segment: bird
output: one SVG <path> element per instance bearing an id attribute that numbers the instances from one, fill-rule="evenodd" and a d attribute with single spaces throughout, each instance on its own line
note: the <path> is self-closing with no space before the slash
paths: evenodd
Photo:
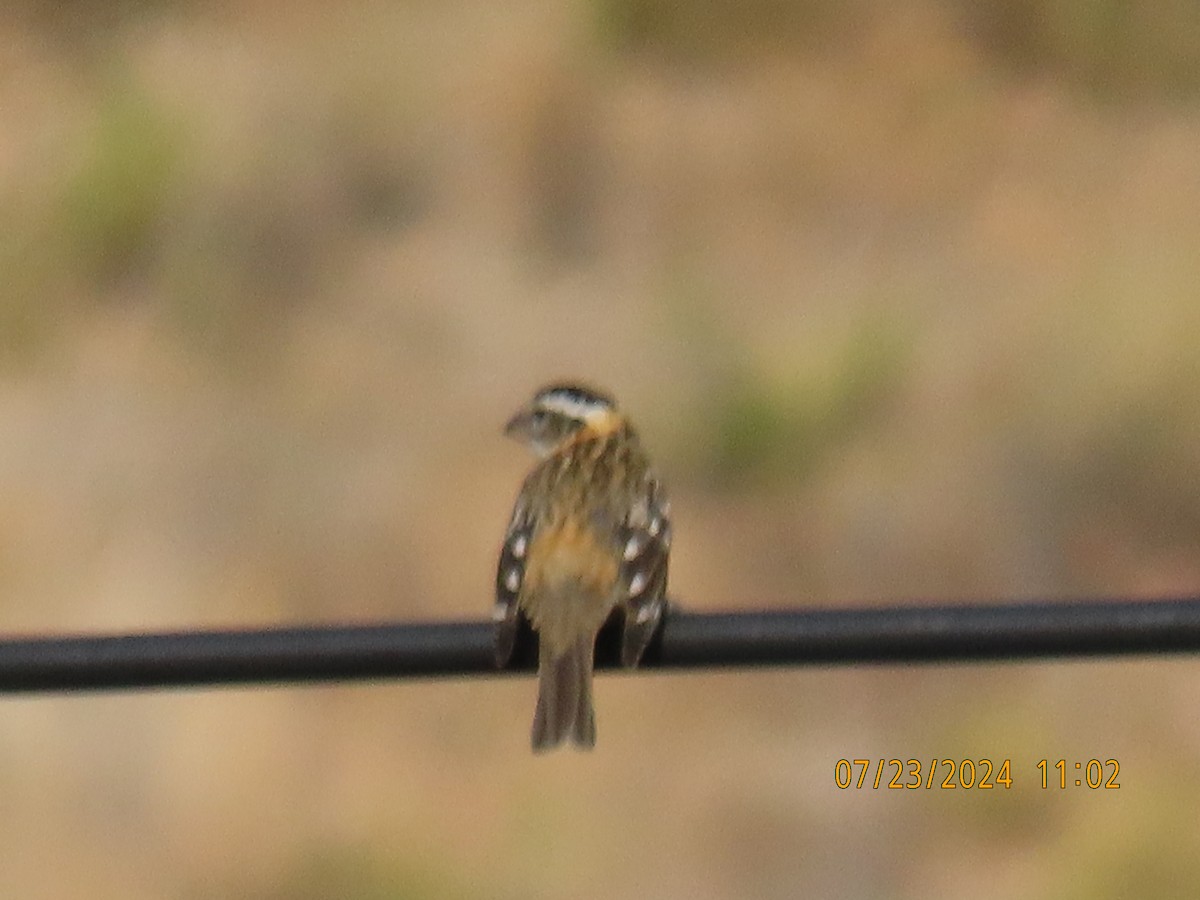
<path id="1" fill-rule="evenodd" d="M 530 624 L 538 637 L 538 694 L 530 740 L 535 753 L 545 752 L 570 741 L 578 749 L 592 749 L 596 739 L 592 684 L 595 636 L 616 609 L 622 613 L 621 660 L 624 666 L 636 666 L 663 619 L 672 532 L 668 499 L 634 428 L 609 394 L 579 382 L 565 381 L 545 385 L 508 420 L 503 433 L 524 443 L 538 458 L 521 485 L 499 555 L 495 586 L 494 647 L 497 666 L 503 668 L 511 660 L 522 618 Z"/>

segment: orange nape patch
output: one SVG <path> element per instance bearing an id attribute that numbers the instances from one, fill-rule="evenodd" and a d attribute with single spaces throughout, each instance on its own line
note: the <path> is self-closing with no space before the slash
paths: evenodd
<path id="1" fill-rule="evenodd" d="M 584 420 L 584 425 L 578 434 L 578 439 L 589 439 L 606 436 L 616 431 L 624 425 L 625 421 L 624 417 L 612 409 L 604 409 L 588 414 Z"/>

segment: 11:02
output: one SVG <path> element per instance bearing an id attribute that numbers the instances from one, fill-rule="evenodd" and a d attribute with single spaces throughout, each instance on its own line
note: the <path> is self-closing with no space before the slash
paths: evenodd
<path id="1" fill-rule="evenodd" d="M 1071 786 L 1095 789 L 1119 789 L 1120 785 L 1117 781 L 1120 767 L 1117 759 L 1107 759 L 1102 762 L 1097 759 L 1090 759 L 1085 762 L 1076 761 L 1073 764 L 1064 759 L 1053 761 L 1043 759 L 1036 764 L 1041 774 L 1041 787 L 1045 789 L 1056 787 L 1064 790 Z M 1053 770 L 1057 770 L 1057 778 L 1053 775 Z"/>

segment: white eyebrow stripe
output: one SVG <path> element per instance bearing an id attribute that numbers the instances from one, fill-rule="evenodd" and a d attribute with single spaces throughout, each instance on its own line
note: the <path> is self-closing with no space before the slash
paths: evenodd
<path id="1" fill-rule="evenodd" d="M 551 412 L 555 412 L 574 420 L 586 420 L 600 414 L 608 412 L 612 407 L 609 403 L 598 400 L 588 400 L 559 393 L 548 395 L 540 399 L 537 405 L 541 408 Z"/>

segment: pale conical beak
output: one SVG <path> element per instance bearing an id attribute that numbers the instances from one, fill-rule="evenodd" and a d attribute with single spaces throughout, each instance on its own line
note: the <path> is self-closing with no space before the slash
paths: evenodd
<path id="1" fill-rule="evenodd" d="M 528 409 L 523 409 L 511 418 L 504 427 L 504 434 L 510 437 L 523 440 L 527 440 L 531 434 L 532 415 Z"/>

